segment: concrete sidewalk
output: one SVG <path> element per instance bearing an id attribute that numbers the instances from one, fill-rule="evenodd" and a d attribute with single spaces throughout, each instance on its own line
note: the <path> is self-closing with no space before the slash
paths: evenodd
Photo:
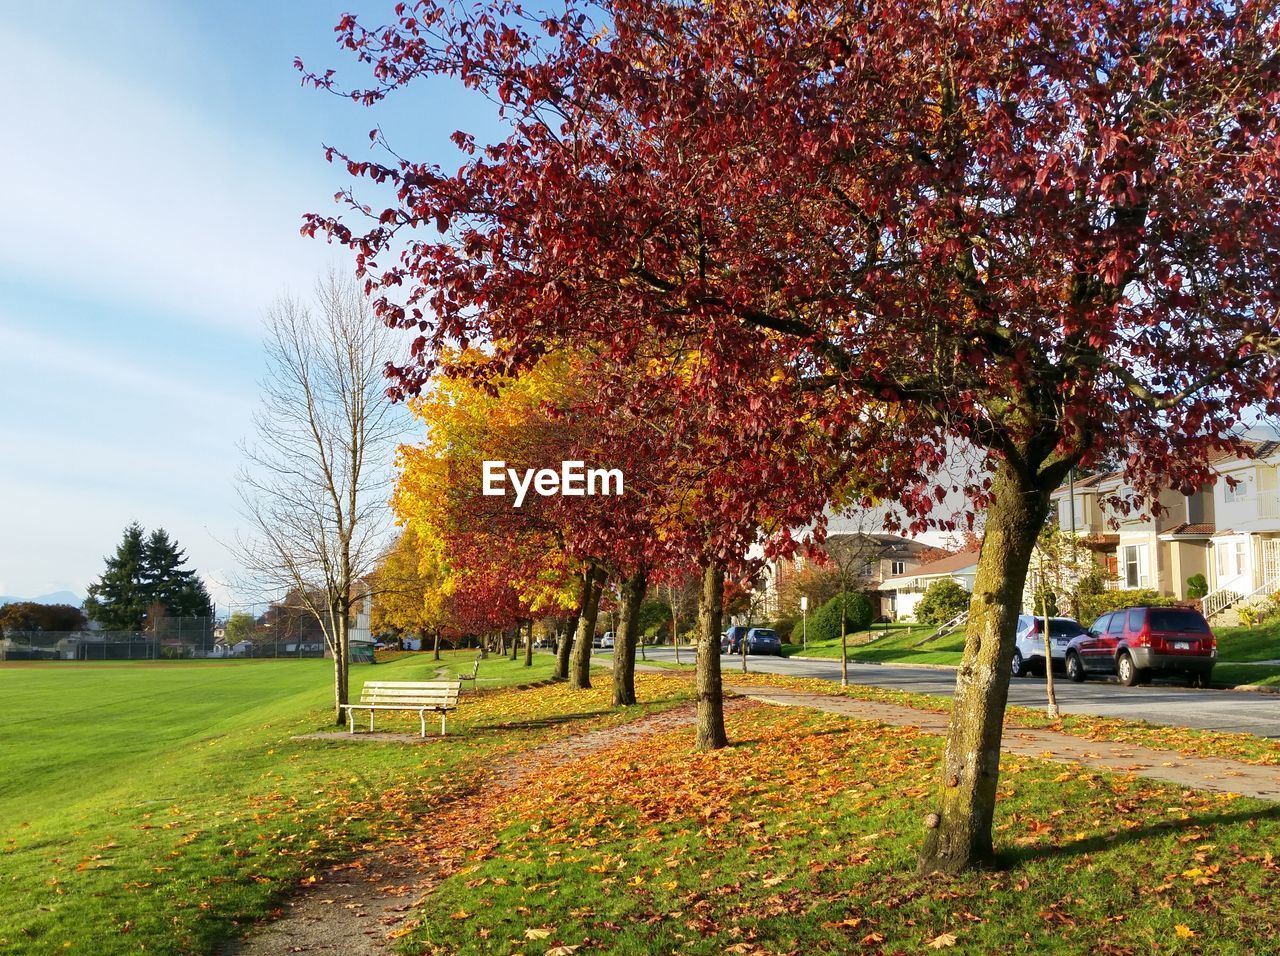
<path id="1" fill-rule="evenodd" d="M 1028 728 L 1008 728 L 1001 745 L 1006 752 L 1128 773 L 1187 788 L 1228 793 L 1280 802 L 1280 767 L 1259 766 L 1221 758 L 1191 758 L 1169 751 L 1163 751 L 1132 744 L 1090 740 L 1057 732 Z M 725 677 L 725 688 L 736 694 L 777 706 L 798 706 L 893 726 L 909 726 L 940 735 L 947 733 L 947 715 L 886 703 L 856 700 L 848 697 L 796 691 L 788 688 L 733 684 L 731 675 Z"/>

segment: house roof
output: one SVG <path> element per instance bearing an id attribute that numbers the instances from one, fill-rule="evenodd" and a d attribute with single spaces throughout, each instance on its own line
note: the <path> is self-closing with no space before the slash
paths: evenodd
<path id="1" fill-rule="evenodd" d="M 912 571 L 899 575 L 889 577 L 884 580 L 883 585 L 887 586 L 924 577 L 944 576 L 960 572 L 976 566 L 978 561 L 979 551 L 965 551 L 918 567 Z"/>
<path id="2" fill-rule="evenodd" d="M 1102 484 L 1122 478 L 1124 472 L 1118 471 L 1108 471 L 1074 479 L 1074 488 L 1076 492 L 1095 490 Z M 1053 493 L 1054 498 L 1068 494 L 1072 483 L 1063 483 Z"/>
<path id="3" fill-rule="evenodd" d="M 1165 539 L 1174 537 L 1197 536 L 1208 536 L 1214 534 L 1216 526 L 1212 523 L 1194 523 L 1184 522 L 1161 533 L 1160 538 Z"/>

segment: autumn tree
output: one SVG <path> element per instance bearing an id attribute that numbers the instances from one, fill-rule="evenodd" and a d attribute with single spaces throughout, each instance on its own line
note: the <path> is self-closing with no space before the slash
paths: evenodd
<path id="1" fill-rule="evenodd" d="M 370 580 L 373 600 L 370 627 L 376 633 L 387 631 L 404 634 L 432 635 L 435 659 L 439 660 L 441 629 L 445 624 L 445 601 L 449 587 L 438 543 L 424 538 L 420 527 L 405 527 L 381 557 Z"/>
<path id="2" fill-rule="evenodd" d="M 830 442 L 874 474 L 873 497 L 899 503 L 917 530 L 954 522 L 938 505 L 959 495 L 988 516 L 934 812 L 927 815 L 922 869 L 956 871 L 989 858 L 1013 635 L 1031 550 L 1047 513 L 1050 494 L 1071 470 L 1120 454 L 1127 482 L 1152 503 L 1160 486 L 1199 487 L 1209 476 L 1208 458 L 1224 449 L 1249 454 L 1235 436 L 1244 407 L 1276 413 L 1280 126 L 1272 98 L 1279 82 L 1275 2 L 1166 4 L 1148 0 L 1053 0 L 1034 9 L 998 4 L 932 7 L 896 0 L 854 16 L 846 4 L 674 3 L 613 0 L 536 17 L 501 0 L 477 7 L 426 2 L 401 7 L 396 22 L 370 31 L 349 15 L 338 26 L 340 42 L 374 68 L 375 86 L 351 94 L 367 104 L 427 75 L 453 76 L 499 101 L 510 134 L 484 149 L 459 133 L 468 160 L 455 172 L 404 159 L 355 160 L 333 150 L 351 174 L 395 186 L 395 202 L 370 211 L 352 192 L 353 219 L 313 216 L 304 227 L 350 245 L 387 321 L 416 330 L 418 362 L 398 370 L 402 390 L 419 388 L 441 342 L 485 340 L 508 368 L 555 348 L 600 348 L 629 363 L 638 344 L 697 345 L 697 375 L 664 384 L 735 447 L 746 447 L 766 423 L 817 421 Z M 806 473 L 800 456 L 746 460 L 747 472 L 709 501 L 722 517 L 736 516 Z M 707 604 L 717 604 L 726 538 L 705 555 Z M 972 468 L 951 478 L 942 468 L 961 448 L 972 452 Z M 332 90 L 331 73 L 311 78 Z"/>
<path id="3" fill-rule="evenodd" d="M 388 331 L 374 319 L 361 289 L 349 278 L 333 270 L 316 282 L 312 302 L 283 297 L 268 311 L 265 347 L 268 367 L 260 409 L 255 417 L 256 438 L 243 446 L 244 462 L 237 488 L 250 531 L 239 540 L 239 558 L 248 575 L 246 585 L 271 594 L 284 593 L 315 622 L 334 661 L 334 722 L 344 723 L 343 705 L 348 702 L 349 632 L 354 611 L 361 599 L 362 580 L 371 573 L 384 546 L 390 518 L 386 502 L 389 466 L 400 424 L 386 395 L 382 369 L 393 356 Z"/>

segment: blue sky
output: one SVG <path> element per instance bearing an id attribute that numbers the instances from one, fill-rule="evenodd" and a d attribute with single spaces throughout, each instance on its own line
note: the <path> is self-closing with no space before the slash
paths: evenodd
<path id="1" fill-rule="evenodd" d="M 187 550 L 225 612 L 236 567 L 225 546 L 239 525 L 233 481 L 239 462 L 236 441 L 249 436 L 260 376 L 262 312 L 282 293 L 303 293 L 327 264 L 349 265 L 346 253 L 297 234 L 303 212 L 329 209 L 346 176 L 323 159 L 324 142 L 363 151 L 371 127 L 381 124 L 400 153 L 456 167 L 459 156 L 447 137 L 460 127 L 487 139 L 496 130 L 487 104 L 445 82 L 422 87 L 371 110 L 300 86 L 294 56 L 359 80 L 359 68 L 333 44 L 332 25 L 349 8 L 374 23 L 388 19 L 393 3 L 284 2 L 19 4 L 5 0 L 0 28 L 0 87 L 6 91 L 0 169 L 5 191 L 0 224 L 0 594 L 27 596 L 68 588 L 82 596 L 129 521 L 168 529 Z"/>

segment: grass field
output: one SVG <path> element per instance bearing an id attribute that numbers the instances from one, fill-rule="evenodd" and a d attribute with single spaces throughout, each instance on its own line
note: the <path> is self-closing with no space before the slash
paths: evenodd
<path id="1" fill-rule="evenodd" d="M 503 692 L 466 698 L 447 740 L 418 747 L 291 739 L 329 726 L 330 662 L 293 661 L 12 664 L 0 666 L 0 818 L 0 952 L 204 952 L 272 909 L 285 891 L 325 858 L 341 857 L 371 833 L 466 787 L 482 755 L 500 747 L 520 747 L 595 719 L 613 720 L 604 689 L 585 700 L 540 695 L 539 710 L 509 705 Z M 422 653 L 384 664 L 353 667 L 353 695 L 365 679 L 430 679 L 440 672 L 470 670 L 475 651 L 454 653 L 438 664 Z M 481 665 L 482 688 L 549 677 L 552 659 L 540 654 L 533 668 L 491 657 Z M 381 719 L 380 726 L 416 730 L 416 716 Z M 566 723 L 548 724 L 535 718 L 558 710 Z"/>

